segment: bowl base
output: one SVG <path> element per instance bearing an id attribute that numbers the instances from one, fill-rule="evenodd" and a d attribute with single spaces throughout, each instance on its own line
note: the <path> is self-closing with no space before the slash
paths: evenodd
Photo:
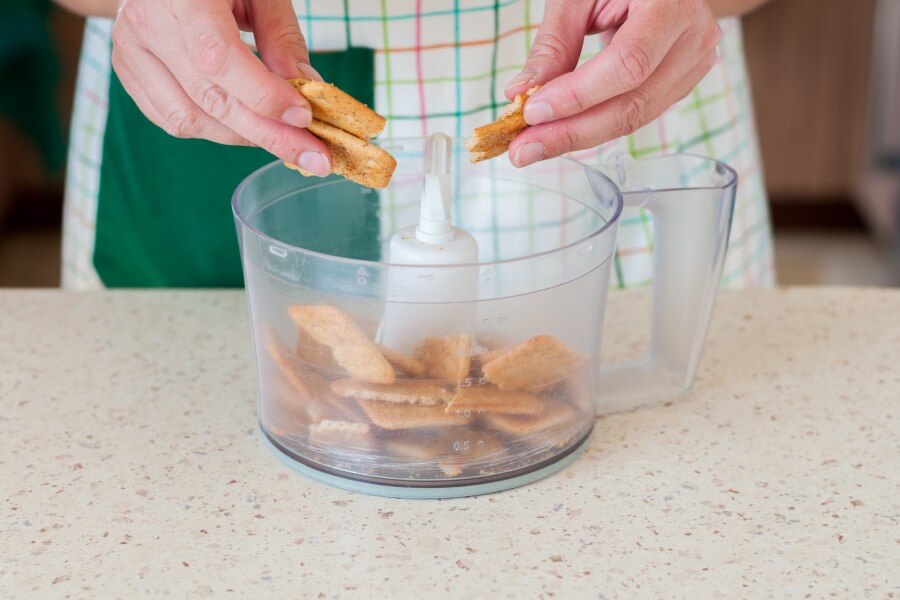
<path id="1" fill-rule="evenodd" d="M 465 497 L 500 492 L 532 483 L 559 471 L 573 462 L 585 450 L 593 428 L 590 428 L 581 439 L 548 459 L 523 468 L 486 477 L 424 481 L 416 481 L 368 477 L 358 474 L 331 469 L 309 461 L 281 444 L 262 428 L 261 435 L 264 445 L 287 466 L 309 478 L 338 488 L 370 495 L 403 499 L 444 499 Z"/>

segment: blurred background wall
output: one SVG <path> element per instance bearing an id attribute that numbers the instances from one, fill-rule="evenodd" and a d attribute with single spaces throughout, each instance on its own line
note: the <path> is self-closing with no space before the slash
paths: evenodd
<path id="1" fill-rule="evenodd" d="M 896 285 L 900 282 L 900 174 L 900 0 L 775 0 L 744 20 L 745 42 L 757 113 L 765 171 L 776 233 L 776 255 L 779 284 Z M 62 137 L 54 140 L 53 131 L 36 132 L 11 118 L 0 93 L 0 286 L 56 286 L 59 281 L 59 235 L 62 198 L 62 167 L 58 159 L 66 151 Z M 59 122 L 61 133 L 67 131 L 82 25 L 82 20 L 48 4 L 42 20 L 51 43 L 54 65 L 45 66 L 53 90 L 46 111 Z M 17 50 L 9 43 L 0 54 L 4 91 L 10 87 L 9 71 Z M 23 28 L 7 23 L 0 7 L 0 23 L 6 22 L 7 33 L 0 38 L 28 43 L 11 34 Z M 21 1 L 39 5 L 38 0 L 3 0 L 8 7 Z"/>

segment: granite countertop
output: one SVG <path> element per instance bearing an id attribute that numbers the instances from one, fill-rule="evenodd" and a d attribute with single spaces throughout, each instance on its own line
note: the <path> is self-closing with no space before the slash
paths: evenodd
<path id="1" fill-rule="evenodd" d="M 887 597 L 898 593 L 900 494 L 900 290 L 806 289 L 722 292 L 694 393 L 682 401 L 599 419 L 588 451 L 567 470 L 525 488 L 488 496 L 446 501 L 406 501 L 357 495 L 309 481 L 285 467 L 262 446 L 256 425 L 255 380 L 245 299 L 241 292 L 1 292 L 0 302 L 0 597 L 140 597 L 144 595 L 286 597 L 449 597 L 794 596 Z M 647 313 L 646 293 L 611 293 L 606 347 L 614 358 L 638 352 L 646 329 L 633 324 Z"/>

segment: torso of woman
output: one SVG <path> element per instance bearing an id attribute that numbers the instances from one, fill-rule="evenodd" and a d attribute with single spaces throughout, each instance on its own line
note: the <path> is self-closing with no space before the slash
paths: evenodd
<path id="1" fill-rule="evenodd" d="M 230 193 L 239 180 L 272 157 L 257 149 L 219 147 L 205 141 L 170 139 L 140 115 L 110 69 L 111 21 L 94 18 L 87 23 L 80 65 L 70 142 L 64 219 L 63 284 L 67 288 L 240 286 L 241 276 L 229 203 Z M 504 86 L 522 68 L 543 13 L 543 0 L 399 0 L 326 2 L 322 0 L 295 0 L 294 8 L 317 68 L 329 79 L 369 101 L 387 118 L 386 135 L 392 137 L 422 136 L 439 131 L 464 139 L 472 128 L 492 120 L 505 104 Z M 770 226 L 738 19 L 725 19 L 716 65 L 694 90 L 655 121 L 632 134 L 599 147 L 596 153 L 627 152 L 639 157 L 680 152 L 710 156 L 734 166 L 740 182 L 722 284 L 729 287 L 768 286 L 774 282 Z M 637 209 L 626 209 L 621 220 L 612 286 L 623 288 L 647 285 L 651 279 L 652 216 Z M 598 36 L 585 39 L 582 61 L 602 50 Z"/>

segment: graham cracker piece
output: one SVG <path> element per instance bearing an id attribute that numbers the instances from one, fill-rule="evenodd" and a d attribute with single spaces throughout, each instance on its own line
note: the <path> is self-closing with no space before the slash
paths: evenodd
<path id="1" fill-rule="evenodd" d="M 293 386 L 283 379 L 277 379 L 272 381 L 267 381 L 264 388 L 265 392 L 259 407 L 260 416 L 264 428 L 272 434 L 283 437 L 302 433 L 310 423 L 317 423 L 327 416 L 325 404 L 298 394 Z"/>
<path id="2" fill-rule="evenodd" d="M 382 132 L 386 121 L 381 115 L 333 85 L 303 78 L 288 80 L 308 101 L 312 109 L 313 118 L 307 128 L 310 132 L 324 142 L 332 155 L 333 172 L 361 185 L 373 188 L 382 188 L 387 186 L 396 167 L 396 160 L 385 150 L 367 141 Z M 285 166 L 298 171 L 305 176 L 313 175 L 295 164 L 284 162 Z"/>
<path id="3" fill-rule="evenodd" d="M 444 405 L 453 398 L 453 393 L 434 381 L 410 380 L 398 380 L 391 384 L 377 384 L 362 382 L 350 379 L 335 380 L 331 385 L 332 391 L 339 396 L 359 400 L 369 400 L 392 403 L 426 405 Z"/>
<path id="4" fill-rule="evenodd" d="M 311 133 L 324 142 L 332 156 L 333 172 L 345 178 L 367 187 L 379 189 L 387 186 L 397 165 L 396 161 L 388 152 L 366 140 L 361 139 L 343 130 L 313 118 L 307 128 Z M 285 162 L 285 166 L 298 171 L 305 176 L 312 176 L 311 173 L 294 164 Z"/>
<path id="5" fill-rule="evenodd" d="M 385 439 L 382 442 L 385 448 L 389 453 L 418 461 L 425 461 L 432 460 L 445 453 L 446 449 L 443 445 L 443 438 L 436 438 L 428 431 L 429 435 L 412 437 L 407 433 Z"/>
<path id="6" fill-rule="evenodd" d="M 272 331 L 267 330 L 263 332 L 265 346 L 268 354 L 286 382 L 291 386 L 296 393 L 305 398 L 312 398 L 313 392 L 310 380 L 296 360 L 291 357 L 287 346 L 282 343 Z"/>
<path id="7" fill-rule="evenodd" d="M 446 412 L 453 412 L 459 410 L 469 410 L 473 413 L 487 414 L 534 415 L 542 414 L 543 405 L 539 399 L 526 392 L 520 391 L 505 391 L 489 385 L 474 385 L 465 387 L 459 387 L 455 395 L 446 407 Z"/>
<path id="8" fill-rule="evenodd" d="M 509 145 L 518 134 L 528 126 L 524 118 L 523 110 L 527 99 L 541 86 L 534 86 L 523 94 L 518 94 L 494 122 L 476 128 L 466 142 L 466 147 L 470 152 L 470 162 L 475 163 L 501 155 L 507 151 Z"/>
<path id="9" fill-rule="evenodd" d="M 525 435 L 537 433 L 563 424 L 573 419 L 577 414 L 574 408 L 566 403 L 546 407 L 540 415 L 527 416 L 491 413 L 485 414 L 483 418 L 485 423 L 498 431 L 512 435 Z"/>
<path id="10" fill-rule="evenodd" d="M 337 395 L 332 392 L 328 383 L 324 381 L 326 389 L 323 395 L 324 401 L 324 417 L 335 420 L 360 421 L 365 420 L 365 414 L 354 400 L 342 397 Z"/>
<path id="11" fill-rule="evenodd" d="M 481 365 L 485 365 L 497 358 L 498 358 L 510 349 L 508 346 L 504 348 L 500 348 L 489 350 L 476 357 L 473 357 L 473 361 L 476 358 Z"/>
<path id="12" fill-rule="evenodd" d="M 446 477 L 451 478 L 458 477 L 462 472 L 462 466 L 458 464 L 450 462 L 442 462 L 438 464 L 440 468 Z"/>
<path id="13" fill-rule="evenodd" d="M 341 450 L 352 449 L 371 449 L 374 445 L 374 441 L 369 424 L 339 420 L 322 420 L 320 423 L 309 425 L 309 444 L 324 449 L 331 447 Z"/>
<path id="14" fill-rule="evenodd" d="M 471 338 L 467 335 L 456 335 L 458 336 L 435 337 L 425 338 L 416 350 L 416 356 L 425 366 L 427 375 L 432 378 L 456 382 L 469 377 L 470 363 L 471 359 L 469 353 Z"/>
<path id="15" fill-rule="evenodd" d="M 426 371 L 425 365 L 421 361 L 414 357 L 389 348 L 379 344 L 377 347 L 385 358 L 396 370 L 416 377 L 420 377 L 425 375 Z"/>
<path id="16" fill-rule="evenodd" d="M 555 382 L 565 378 L 584 362 L 582 357 L 570 349 L 555 337 L 547 335 L 541 335 L 529 339 L 515 346 L 483 366 L 482 370 L 486 379 L 503 390 L 528 390 Z"/>
<path id="17" fill-rule="evenodd" d="M 327 418 L 351 419 L 363 417 L 356 403 L 337 396 L 331 392 L 329 382 L 309 368 L 305 368 L 301 361 L 291 355 L 286 345 L 280 342 L 272 332 L 266 332 L 266 345 L 268 353 L 282 376 L 280 380 L 274 382 L 274 388 L 264 405 L 264 411 L 292 423 L 316 423 Z"/>
<path id="18" fill-rule="evenodd" d="M 361 139 L 366 140 L 373 138 L 383 131 L 387 120 L 367 106 L 332 84 L 303 78 L 288 80 L 308 101 L 312 109 L 314 118 L 318 120 L 343 130 Z"/>
<path id="19" fill-rule="evenodd" d="M 308 365 L 317 369 L 326 370 L 331 370 L 339 367 L 331 349 L 327 346 L 318 342 L 302 328 L 298 328 L 297 333 L 297 340 L 295 346 L 295 353 L 298 358 Z"/>
<path id="20" fill-rule="evenodd" d="M 375 345 L 346 313 L 331 305 L 297 305 L 289 307 L 288 312 L 295 323 L 316 341 L 330 348 L 336 361 L 354 378 L 363 381 L 387 384 L 395 380 L 394 370 Z"/>
<path id="21" fill-rule="evenodd" d="M 445 405 L 439 404 L 435 405 L 401 404 L 368 400 L 357 400 L 373 424 L 384 429 L 393 430 L 432 427 L 448 427 L 467 424 L 472 421 L 472 416 L 466 417 L 445 413 Z"/>

